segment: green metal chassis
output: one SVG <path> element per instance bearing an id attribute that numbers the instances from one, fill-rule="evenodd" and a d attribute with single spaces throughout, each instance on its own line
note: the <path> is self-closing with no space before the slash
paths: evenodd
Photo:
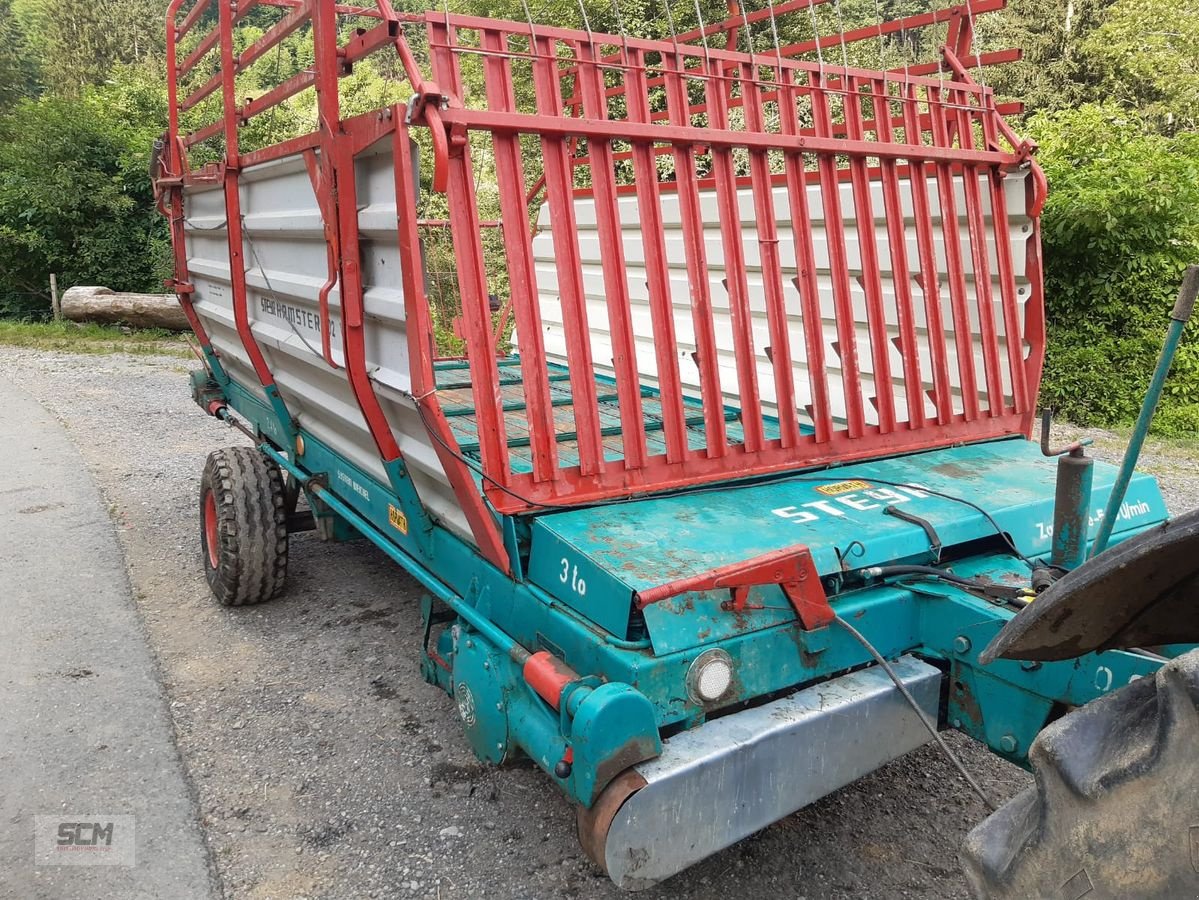
<path id="1" fill-rule="evenodd" d="M 192 377 L 196 399 L 206 410 L 224 402 L 260 437 L 260 447 L 303 487 L 316 515 L 331 517 L 375 543 L 428 591 L 423 607 L 426 642 L 421 666 L 424 677 L 454 696 L 470 742 L 481 760 L 497 763 L 521 751 L 535 760 L 572 800 L 587 807 L 622 769 L 660 753 L 663 732 L 700 726 L 713 712 L 686 695 L 686 670 L 701 652 L 719 646 L 735 663 L 733 708 L 842 674 L 872 662 L 866 650 L 837 625 L 807 631 L 791 617 L 765 627 L 725 633 L 707 644 L 658 653 L 649 639 L 618 638 L 528 579 L 525 569 L 529 544 L 527 522 L 504 516 L 500 522 L 514 567 L 511 577 L 488 563 L 471 545 L 423 514 L 414 491 L 402 497 L 303 430 L 285 430 L 272 407 L 230 380 L 218 385 L 203 371 Z M 833 607 L 889 659 L 911 652 L 946 672 L 941 725 L 969 734 L 1006 759 L 1023 766 L 1035 735 L 1055 716 L 1158 669 L 1161 659 L 1115 650 L 1052 664 L 1000 660 L 982 667 L 977 656 L 1015 611 L 945 583 L 922 581 L 861 586 L 829 594 Z M 522 674 L 523 650 L 549 650 L 582 676 L 563 690 L 558 710 L 535 692 Z M 992 543 L 954 564 L 954 573 L 1010 582 L 1028 574 L 1025 566 Z M 1166 517 L 1156 488 L 1152 512 L 1123 538 Z M 396 509 L 404 511 L 408 528 L 397 528 Z M 394 481 L 411 487 L 401 468 Z"/>

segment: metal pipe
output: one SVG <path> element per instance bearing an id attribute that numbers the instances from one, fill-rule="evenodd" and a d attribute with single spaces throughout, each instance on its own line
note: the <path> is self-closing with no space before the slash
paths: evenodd
<path id="1" fill-rule="evenodd" d="M 1101 522 L 1091 553 L 1092 559 L 1106 548 L 1143 444 L 1151 423 L 1175 354 L 1199 293 L 1199 265 L 1190 265 L 1185 272 L 1176 303 L 1172 311 L 1170 326 L 1157 365 Z"/>

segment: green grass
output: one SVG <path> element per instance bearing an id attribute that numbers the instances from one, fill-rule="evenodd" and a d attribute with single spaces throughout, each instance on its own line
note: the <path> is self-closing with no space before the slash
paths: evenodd
<path id="1" fill-rule="evenodd" d="M 31 322 L 0 319 L 0 345 L 97 355 L 121 354 L 191 357 L 192 353 L 181 335 L 157 329 L 134 330 L 111 326 L 65 322 Z"/>

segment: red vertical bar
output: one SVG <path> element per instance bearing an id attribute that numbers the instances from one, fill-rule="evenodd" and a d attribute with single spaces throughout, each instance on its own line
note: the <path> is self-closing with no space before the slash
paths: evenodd
<path id="1" fill-rule="evenodd" d="M 909 184 L 913 200 L 913 216 L 916 235 L 931 363 L 934 403 L 937 413 L 937 423 L 944 425 L 951 421 L 953 413 L 940 288 L 940 277 L 936 262 L 935 237 L 929 202 L 929 186 L 925 164 L 917 158 L 909 159 Z M 906 82 L 902 91 L 905 136 L 907 144 L 918 147 L 923 146 L 918 86 Z"/>
<path id="2" fill-rule="evenodd" d="M 978 391 L 973 355 L 973 339 L 967 305 L 967 289 L 961 253 L 961 238 L 956 205 L 954 177 L 950 162 L 937 162 L 936 173 L 942 220 L 942 231 L 954 327 L 954 341 L 958 363 L 964 414 L 967 422 L 978 419 Z M 929 86 L 927 91 L 934 146 L 949 148 L 951 140 L 948 130 L 949 114 L 940 88 Z"/>
<path id="3" fill-rule="evenodd" d="M 723 397 L 719 374 L 718 357 L 708 268 L 694 146 L 675 141 L 672 147 L 696 343 L 696 356 L 704 414 L 708 458 L 725 456 L 728 449 Z M 684 73 L 684 58 L 682 54 L 662 55 L 669 119 L 673 126 L 690 126 L 690 105 Z M 639 54 L 638 59 L 644 80 L 644 56 Z"/>
<path id="4" fill-rule="evenodd" d="M 506 428 L 491 328 L 491 313 L 473 176 L 469 136 L 464 133 L 450 141 L 447 190 L 448 212 L 458 272 L 462 309 L 467 332 L 468 356 L 482 462 L 487 475 L 501 484 L 508 484 L 510 475 Z M 436 80 L 454 96 L 461 96 L 459 66 L 452 50 L 453 33 L 441 23 L 430 25 L 430 46 Z"/>
<path id="5" fill-rule="evenodd" d="M 995 236 L 996 254 L 1009 368 L 1012 386 L 1014 406 L 1017 413 L 1023 413 L 1030 409 L 1027 380 L 1022 356 L 1023 346 L 1019 322 L 1019 300 L 1016 289 L 1010 238 L 1010 228 L 1004 184 L 1005 174 L 997 167 L 991 167 L 988 173 L 990 189 L 992 225 Z M 986 95 L 988 107 L 983 119 L 984 134 L 990 149 L 998 146 L 996 116 L 989 90 Z"/>
<path id="6" fill-rule="evenodd" d="M 785 151 L 784 168 L 789 200 L 798 274 L 795 282 L 801 297 L 803 325 L 807 357 L 806 364 L 812 396 L 812 414 L 816 443 L 824 443 L 830 439 L 832 428 L 824 350 L 823 327 L 812 224 L 807 193 L 804 158 L 801 152 Z M 781 73 L 782 86 L 779 99 L 780 129 L 783 135 L 799 136 L 800 128 L 796 107 L 798 93 L 794 86 L 794 73 L 785 67 Z"/>
<path id="7" fill-rule="evenodd" d="M 911 280 L 908 258 L 906 227 L 897 171 L 897 161 L 893 158 L 880 158 L 879 162 L 893 283 L 900 336 L 900 351 L 904 374 L 905 393 L 910 427 L 916 430 L 924 426 L 924 398 L 920 371 L 920 356 L 916 336 Z M 872 84 L 874 112 L 878 140 L 883 143 L 895 143 L 888 83 L 886 79 L 877 79 Z"/>
<path id="8" fill-rule="evenodd" d="M 835 154 L 823 152 L 817 156 L 822 200 L 824 224 L 829 257 L 830 274 L 832 283 L 847 422 L 848 436 L 852 439 L 861 438 L 864 428 L 863 403 L 849 270 L 839 187 L 838 165 Z M 831 137 L 833 131 L 824 72 L 809 72 L 809 81 L 814 133 L 820 137 Z"/>
<path id="9" fill-rule="evenodd" d="M 631 470 L 644 467 L 646 448 L 638 367 L 616 186 L 612 146 L 608 140 L 591 139 L 588 144 L 592 190 L 594 195 L 600 258 L 603 273 L 619 405 L 625 466 Z M 667 365 L 659 372 L 665 435 L 668 457 L 673 462 L 681 460 L 686 444 L 681 391 L 673 349 L 673 334 L 663 335 L 659 329 L 658 315 L 654 319 L 658 366 Z M 607 102 L 602 71 L 598 67 L 595 46 L 589 42 L 580 42 L 576 94 L 581 95 L 582 115 L 593 120 L 607 120 Z M 660 305 L 653 312 L 662 313 Z"/>
<path id="10" fill-rule="evenodd" d="M 437 400 L 434 366 L 433 329 L 424 287 L 424 269 L 417 226 L 417 173 L 414 168 L 408 128 L 403 123 L 403 107 L 397 107 L 393 112 L 398 123 L 393 143 L 397 220 L 397 232 L 413 395 L 432 438 L 432 443 L 482 554 L 507 574 L 511 571 L 510 561 L 495 519 L 475 484 L 475 476 L 457 450 L 457 442 Z"/>
<path id="11" fill-rule="evenodd" d="M 674 317 L 670 267 L 665 244 L 665 226 L 662 213 L 655 147 L 651 140 L 633 140 L 631 152 L 638 203 L 638 212 L 645 258 L 647 288 L 654 336 L 656 365 L 659 373 L 660 397 L 667 420 L 667 458 L 669 462 L 681 461 L 690 448 L 685 424 Z M 631 123 L 650 124 L 650 111 L 643 52 L 627 47 L 625 63 L 625 91 L 628 119 Z M 671 440 L 671 430 L 676 431 L 675 442 Z"/>
<path id="12" fill-rule="evenodd" d="M 794 447 L 800 440 L 789 333 L 769 156 L 766 150 L 750 150 L 751 183 L 757 227 L 763 286 L 771 342 L 770 353 L 776 391 L 781 447 Z M 747 131 L 766 133 L 760 86 L 753 77 L 755 67 L 742 63 L 739 67 Z"/>
<path id="13" fill-rule="evenodd" d="M 880 434 L 888 434 L 895 429 L 894 392 L 890 363 L 890 346 L 883 298 L 868 160 L 854 155 L 849 161 L 863 285 L 866 297 L 867 322 L 869 330 Z M 845 116 L 847 139 L 855 141 L 863 140 L 863 128 L 860 87 L 861 83 L 857 77 L 846 77 Z"/>
<path id="14" fill-rule="evenodd" d="M 233 313 L 237 332 L 254 370 L 264 388 L 274 388 L 274 378 L 253 333 L 249 320 L 244 239 L 238 178 L 239 164 L 238 126 L 234 76 L 234 63 L 231 3 L 227 0 L 218 0 L 221 65 L 221 71 L 226 74 L 222 80 L 223 117 L 226 142 L 223 181 L 226 215 Z"/>
<path id="15" fill-rule="evenodd" d="M 541 141 L 546 182 L 546 195 L 551 217 L 551 232 L 555 253 L 567 348 L 581 474 L 592 477 L 601 473 L 603 462 L 602 436 L 599 421 L 593 361 L 573 202 L 573 168 L 567 141 L 550 136 L 542 136 Z M 556 53 L 556 42 L 538 35 L 534 40 L 536 51 L 533 67 L 533 78 L 538 116 L 561 118 L 563 106 Z"/>
<path id="16" fill-rule="evenodd" d="M 725 285 L 729 301 L 744 443 L 746 451 L 755 452 L 763 447 L 764 433 L 757 383 L 756 360 L 752 329 L 753 323 L 749 297 L 735 167 L 731 150 L 727 147 L 711 147 L 711 154 L 724 259 Z M 705 65 L 705 86 L 711 127 L 718 130 L 728 130 L 728 95 L 734 76 L 721 77 L 721 64 Z"/>
<path id="17" fill-rule="evenodd" d="M 978 166 L 966 164 L 962 168 L 962 173 L 976 302 L 978 308 L 989 414 L 994 417 L 1004 414 L 1004 393 L 1000 368 L 998 340 L 994 312 L 991 274 L 987 246 L 986 224 L 979 183 L 981 173 Z M 974 141 L 969 91 L 955 91 L 960 107 L 959 141 L 963 149 L 973 149 Z"/>
<path id="18" fill-rule="evenodd" d="M 340 65 L 337 42 L 337 14 L 331 3 L 320 0 L 313 5 L 313 32 L 317 95 L 323 155 L 329 156 L 336 183 L 336 191 L 324 204 L 335 211 L 338 231 L 337 239 L 340 253 L 340 294 L 342 310 L 342 333 L 346 375 L 369 432 L 383 460 L 387 463 L 400 458 L 401 451 L 377 397 L 368 370 L 365 341 L 364 285 L 361 271 L 355 170 L 352 142 L 341 134 L 338 83 Z M 325 185 L 323 189 L 331 191 L 333 186 Z"/>
<path id="19" fill-rule="evenodd" d="M 558 478 L 559 470 L 553 411 L 549 388 L 538 290 L 525 195 L 525 175 L 519 134 L 494 132 L 492 136 L 495 153 L 504 246 L 507 259 L 511 299 L 519 336 L 522 379 L 529 425 L 530 446 L 534 480 L 539 482 Z M 482 33 L 481 45 L 486 52 L 483 58 L 487 102 L 491 109 L 508 112 L 516 109 L 510 61 L 506 54 L 506 40 L 501 32 L 491 29 Z"/>

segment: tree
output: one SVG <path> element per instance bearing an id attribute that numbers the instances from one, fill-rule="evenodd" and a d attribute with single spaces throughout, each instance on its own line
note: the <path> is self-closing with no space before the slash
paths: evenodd
<path id="1" fill-rule="evenodd" d="M 115 65 L 137 62 L 161 54 L 165 43 L 164 4 L 159 0 L 47 0 L 28 12 L 37 24 L 37 33 L 42 44 L 40 56 L 44 82 L 60 92 L 76 91 L 85 86 L 101 84 Z"/>
<path id="2" fill-rule="evenodd" d="M 1167 131 L 1194 129 L 1199 121 L 1199 0 L 1115 0 L 1102 23 L 1084 42 L 1084 51 L 1095 63 L 1103 89 L 1115 102 L 1139 110 Z"/>
<path id="3" fill-rule="evenodd" d="M 23 28 L 13 10 L 11 0 L 0 0 L 0 113 L 10 107 L 21 98 L 32 95 L 36 87 L 36 66 L 33 61 Z"/>
<path id="4" fill-rule="evenodd" d="M 1014 0 L 1006 10 L 980 18 L 979 28 L 988 49 L 1020 48 L 1024 54 L 1020 61 L 1002 66 L 990 73 L 992 84 L 999 93 L 1023 102 L 1030 112 L 1041 112 L 1074 108 L 1080 104 L 1102 99 L 1098 86 L 1099 78 L 1086 51 L 1087 39 L 1100 25 L 1112 0 Z"/>

